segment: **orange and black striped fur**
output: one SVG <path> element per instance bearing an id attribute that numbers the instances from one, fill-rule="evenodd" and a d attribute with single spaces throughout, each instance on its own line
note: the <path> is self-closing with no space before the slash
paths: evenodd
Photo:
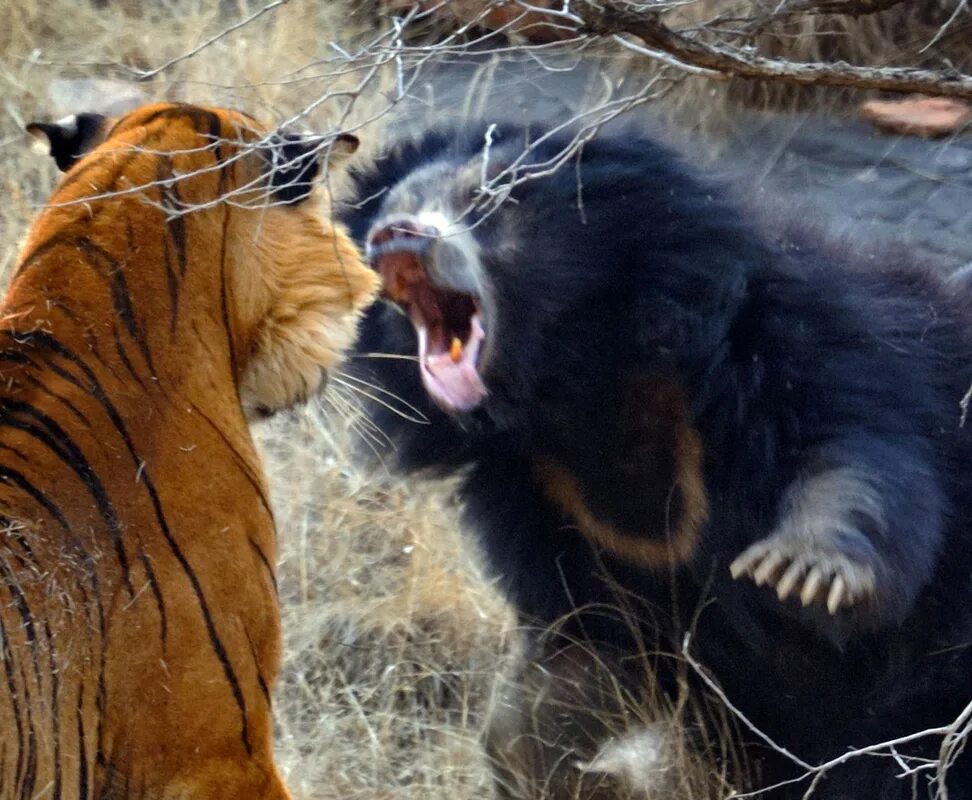
<path id="1" fill-rule="evenodd" d="M 27 237 L 6 298 L 0 328 L 0 666 L 0 798 L 287 798 L 272 758 L 270 694 L 281 655 L 275 579 L 275 529 L 264 479 L 243 408 L 274 410 L 313 393 L 353 337 L 358 309 L 370 298 L 374 281 L 346 235 L 325 221 L 310 189 L 319 151 L 329 150 L 331 164 L 354 137 L 313 140 L 270 134 L 242 113 L 177 104 L 141 108 L 115 121 L 89 116 L 37 127 L 68 171 Z"/>

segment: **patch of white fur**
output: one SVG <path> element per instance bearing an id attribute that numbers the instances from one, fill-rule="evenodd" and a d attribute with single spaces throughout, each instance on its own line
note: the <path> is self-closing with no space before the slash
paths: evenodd
<path id="1" fill-rule="evenodd" d="M 588 762 L 577 762 L 575 766 L 583 772 L 607 775 L 621 782 L 625 795 L 634 798 L 659 797 L 670 788 L 675 760 L 671 739 L 659 726 L 644 726 L 619 737 L 612 738 L 603 745 L 595 757 Z"/>

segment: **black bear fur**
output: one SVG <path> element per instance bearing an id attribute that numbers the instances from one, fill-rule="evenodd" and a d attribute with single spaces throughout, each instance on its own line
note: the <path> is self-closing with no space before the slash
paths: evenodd
<path id="1" fill-rule="evenodd" d="M 757 213 L 716 181 L 706 179 L 658 142 L 635 133 L 605 133 L 585 143 L 558 170 L 519 182 L 501 203 L 490 203 L 479 186 L 519 160 L 518 177 L 556 158 L 574 134 L 470 123 L 459 130 L 430 130 L 396 144 L 356 176 L 355 198 L 343 207 L 343 218 L 362 245 L 383 217 L 434 208 L 462 219 L 472 237 L 491 306 L 482 377 L 489 394 L 478 408 L 463 414 L 443 414 L 425 393 L 414 360 L 359 358 L 354 368 L 425 413 L 430 424 L 414 424 L 378 405 L 372 411 L 405 471 L 460 474 L 465 521 L 477 533 L 488 564 L 525 623 L 545 626 L 569 616 L 571 635 L 613 652 L 646 647 L 677 654 L 690 631 L 690 651 L 750 722 L 808 764 L 818 765 L 854 749 L 952 722 L 972 699 L 972 435 L 961 404 L 972 383 L 972 303 L 962 281 L 951 286 L 901 247 L 862 251 L 852 240 L 831 238 L 820 224 Z M 827 773 L 814 796 L 866 800 L 931 796 L 934 770 L 901 779 L 901 765 L 887 755 L 857 757 Z M 358 352 L 416 355 L 415 329 L 390 302 L 374 305 L 363 326 Z M 751 764 L 753 790 L 806 774 L 740 724 L 737 741 Z M 796 560 L 825 577 L 807 606 L 751 579 L 762 563 L 771 584 Z M 947 773 L 950 800 L 972 800 L 972 744 Z M 591 609 L 618 603 L 619 589 L 637 609 L 640 625 Z M 907 756 L 936 758 L 942 737 L 931 736 L 897 749 Z M 760 796 L 802 798 L 807 778 Z M 827 609 L 836 574 L 853 600 Z"/>

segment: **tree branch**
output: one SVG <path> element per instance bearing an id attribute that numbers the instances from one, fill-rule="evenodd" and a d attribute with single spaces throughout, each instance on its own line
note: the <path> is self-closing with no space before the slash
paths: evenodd
<path id="1" fill-rule="evenodd" d="M 780 14 L 830 14 L 850 16 L 864 16 L 887 10 L 905 1 L 903 0 L 794 0 L 781 10 Z"/>
<path id="2" fill-rule="evenodd" d="M 838 86 L 901 93 L 924 93 L 972 100 L 972 77 L 954 69 L 934 70 L 914 68 L 882 68 L 850 65 L 845 62 L 794 62 L 763 57 L 749 50 L 718 43 L 708 43 L 682 35 L 666 26 L 658 12 L 637 11 L 615 2 L 596 3 L 585 1 L 574 5 L 573 10 L 592 34 L 602 36 L 633 35 L 641 39 L 647 49 L 660 51 L 687 65 L 719 72 L 731 76 L 805 85 Z M 891 5 L 890 0 L 823 0 L 815 6 L 842 6 Z"/>

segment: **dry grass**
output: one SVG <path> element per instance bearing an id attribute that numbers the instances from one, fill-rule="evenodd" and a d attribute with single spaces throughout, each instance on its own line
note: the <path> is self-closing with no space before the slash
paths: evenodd
<path id="1" fill-rule="evenodd" d="M 462 549 L 455 514 L 442 487 L 408 485 L 380 470 L 373 472 L 354 465 L 349 457 L 343 417 L 314 410 L 262 426 L 257 434 L 267 456 L 281 535 L 281 586 L 287 659 L 277 694 L 280 757 L 296 794 L 309 797 L 484 797 L 489 783 L 477 739 L 481 717 L 497 667 L 505 658 L 509 612 Z"/>

